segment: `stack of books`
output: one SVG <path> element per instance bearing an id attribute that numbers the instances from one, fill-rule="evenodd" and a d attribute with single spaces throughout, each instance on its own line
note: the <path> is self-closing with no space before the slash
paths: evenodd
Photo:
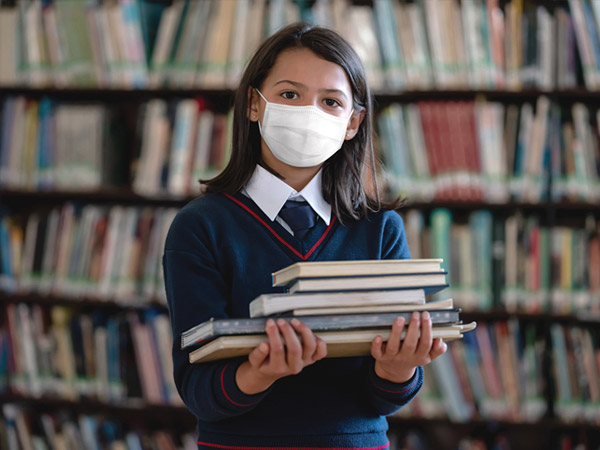
<path id="1" fill-rule="evenodd" d="M 329 357 L 369 355 L 372 341 L 378 335 L 387 340 L 393 323 L 400 315 L 408 322 L 414 311 L 429 311 L 433 326 L 433 337 L 448 340 L 461 338 L 464 332 L 474 329 L 476 323 L 463 324 L 460 318 L 460 309 L 454 308 L 452 299 L 430 300 L 429 296 L 447 287 L 446 274 L 441 265 L 443 259 L 416 259 L 412 260 L 380 260 L 305 262 L 296 263 L 272 274 L 274 287 L 284 287 L 286 292 L 260 295 L 249 304 L 249 318 L 211 319 L 181 333 L 181 348 L 191 349 L 189 357 L 191 364 L 246 355 L 261 342 L 268 340 L 265 332 L 266 320 L 275 317 L 289 320 L 296 317 L 310 327 L 316 335 L 327 343 Z"/>

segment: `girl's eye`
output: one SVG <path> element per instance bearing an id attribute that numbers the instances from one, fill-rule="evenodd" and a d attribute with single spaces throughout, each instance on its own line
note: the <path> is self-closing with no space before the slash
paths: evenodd
<path id="1" fill-rule="evenodd" d="M 283 98 L 287 99 L 288 100 L 296 99 L 297 95 L 295 92 L 291 91 L 287 91 L 282 93 Z"/>
<path id="2" fill-rule="evenodd" d="M 328 107 L 341 107 L 342 105 L 337 100 L 330 98 L 326 99 L 325 98 L 325 102 Z"/>

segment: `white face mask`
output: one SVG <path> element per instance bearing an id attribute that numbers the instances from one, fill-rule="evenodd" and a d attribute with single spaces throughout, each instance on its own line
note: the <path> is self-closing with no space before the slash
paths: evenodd
<path id="1" fill-rule="evenodd" d="M 273 154 L 278 160 L 295 167 L 309 167 L 318 165 L 324 162 L 340 149 L 343 143 L 349 119 L 353 111 L 346 117 L 338 117 L 327 113 L 312 105 L 302 106 L 293 106 L 268 102 L 262 94 L 256 89 L 266 104 L 262 124 L 259 120 L 259 129 L 262 137 Z"/>

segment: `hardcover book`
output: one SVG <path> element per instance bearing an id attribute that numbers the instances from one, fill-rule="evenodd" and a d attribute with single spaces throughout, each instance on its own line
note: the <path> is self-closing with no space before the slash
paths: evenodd
<path id="1" fill-rule="evenodd" d="M 182 333 L 181 340 L 181 348 L 186 348 L 195 345 L 199 345 L 216 338 L 227 335 L 247 335 L 264 333 L 268 317 L 256 317 L 254 318 L 240 318 L 212 319 L 202 323 Z M 379 327 L 390 327 L 398 317 L 403 317 L 408 323 L 413 310 L 407 311 L 357 314 L 325 314 L 305 316 L 299 319 L 314 331 L 345 330 L 355 330 Z M 460 309 L 443 309 L 441 310 L 430 310 L 429 313 L 433 324 L 449 324 L 459 322 Z M 290 320 L 291 317 L 283 317 Z"/>
<path id="2" fill-rule="evenodd" d="M 377 328 L 373 329 L 316 332 L 318 337 L 325 341 L 328 351 L 327 357 L 344 357 L 369 355 L 372 341 L 376 336 L 380 336 L 385 340 L 389 339 L 390 327 L 381 329 Z M 257 334 L 253 335 L 237 335 L 220 337 L 191 352 L 189 356 L 190 363 L 198 363 L 242 356 L 249 354 L 254 348 L 262 342 L 266 342 L 268 337 L 264 334 Z M 461 338 L 463 333 L 472 330 L 476 327 L 476 323 L 472 322 L 468 324 L 458 324 L 434 326 L 432 330 L 433 338 L 441 338 L 447 341 Z"/>

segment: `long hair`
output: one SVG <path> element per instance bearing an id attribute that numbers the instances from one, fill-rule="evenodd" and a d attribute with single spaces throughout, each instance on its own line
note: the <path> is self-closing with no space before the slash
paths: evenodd
<path id="1" fill-rule="evenodd" d="M 323 164 L 322 193 L 325 200 L 331 204 L 333 212 L 343 224 L 364 218 L 371 212 L 397 208 L 401 203 L 400 199 L 387 204 L 379 197 L 376 181 L 376 173 L 372 134 L 373 124 L 372 96 L 367 84 L 365 71 L 359 57 L 348 43 L 338 34 L 332 30 L 303 23 L 295 23 L 282 29 L 263 42 L 247 66 L 235 95 L 231 157 L 226 167 L 220 174 L 209 180 L 203 180 L 205 193 L 219 192 L 232 194 L 239 191 L 249 181 L 257 164 L 261 163 L 261 140 L 258 125 L 247 118 L 250 107 L 249 88 L 260 88 L 282 51 L 293 48 L 307 48 L 320 57 L 341 66 L 347 74 L 352 90 L 354 111 L 364 110 L 365 115 L 356 135 L 350 140 L 345 140 L 341 148 Z"/>

